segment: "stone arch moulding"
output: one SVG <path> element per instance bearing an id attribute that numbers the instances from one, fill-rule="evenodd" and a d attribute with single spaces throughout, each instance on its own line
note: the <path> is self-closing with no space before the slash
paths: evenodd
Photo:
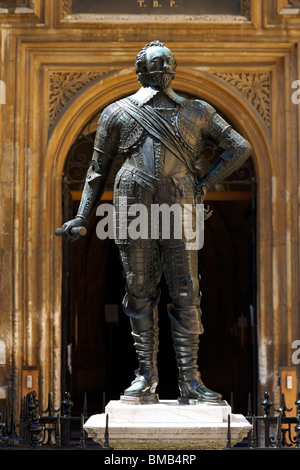
<path id="1" fill-rule="evenodd" d="M 271 142 L 269 130 L 251 103 L 236 89 L 212 74 L 189 69 L 184 71 L 178 71 L 173 86 L 178 92 L 184 92 L 206 101 L 216 107 L 253 146 L 254 150 L 253 161 L 258 182 L 257 213 L 257 271 L 259 275 L 257 280 L 259 321 L 264 323 L 266 301 L 263 286 L 271 281 L 266 267 L 272 263 L 270 255 L 270 237 L 265 235 L 272 232 L 272 210 L 269 202 L 271 198 L 271 191 L 270 182 L 272 173 L 271 164 Z M 65 163 L 70 147 L 83 127 L 97 112 L 110 103 L 136 91 L 139 87 L 134 70 L 130 69 L 110 73 L 92 82 L 74 95 L 63 109 L 52 127 L 45 153 L 45 171 L 47 184 L 44 195 L 47 208 L 45 214 L 51 214 L 49 245 L 50 258 L 47 264 L 52 270 L 51 278 L 53 283 L 51 287 L 53 309 L 60 317 L 61 307 L 62 254 L 62 245 L 60 240 L 54 236 L 55 228 L 61 226 L 62 220 L 62 176 Z M 41 391 L 45 397 L 48 392 L 47 387 L 52 388 L 56 397 L 61 396 L 60 383 L 60 365 L 50 356 L 49 361 L 55 366 L 49 383 L 42 380 L 45 390 Z M 56 339 L 55 352 L 50 348 L 49 355 L 57 358 L 62 356 L 59 351 L 60 321 L 56 321 L 53 327 L 58 330 L 53 334 Z"/>

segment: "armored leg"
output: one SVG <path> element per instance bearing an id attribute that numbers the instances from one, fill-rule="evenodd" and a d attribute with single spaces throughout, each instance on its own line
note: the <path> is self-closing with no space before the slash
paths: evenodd
<path id="1" fill-rule="evenodd" d="M 201 312 L 200 305 L 201 295 L 199 289 L 198 262 L 198 254 L 197 250 L 188 250 L 182 242 L 164 245 L 164 261 L 163 266 L 164 272 L 168 285 L 169 291 L 173 304 L 168 306 L 168 313 L 171 320 L 172 333 L 177 362 L 179 373 L 180 402 L 189 403 L 190 399 L 202 401 L 216 402 L 222 399 L 221 395 L 208 389 L 202 382 L 198 368 L 198 358 L 199 336 L 204 331 L 201 320 Z"/>
<path id="2" fill-rule="evenodd" d="M 198 308 L 176 308 L 172 305 L 168 305 L 168 313 L 171 320 L 173 338 L 179 372 L 179 383 L 180 395 L 179 402 L 188 404 L 190 399 L 206 402 L 210 402 L 214 403 L 219 401 L 223 398 L 220 394 L 209 389 L 205 386 L 201 378 L 197 362 L 198 357 L 199 335 L 202 331 L 202 327 L 200 317 L 202 311 Z"/>
<path id="3" fill-rule="evenodd" d="M 131 317 L 130 319 L 132 331 L 132 335 L 134 339 L 134 344 L 137 354 L 139 367 L 135 372 L 136 377 L 128 388 L 124 392 L 124 396 L 141 397 L 141 396 L 145 397 L 155 393 L 158 382 L 157 360 L 158 344 L 157 307 L 154 307 L 152 311 L 141 317 L 137 318 Z"/>
<path id="4" fill-rule="evenodd" d="M 137 355 L 139 367 L 135 372 L 136 377 L 128 388 L 124 392 L 125 397 L 139 397 L 140 401 L 153 402 L 157 401 L 158 397 L 155 393 L 158 382 L 157 357 L 158 349 L 158 312 L 157 305 L 160 297 L 160 293 L 156 286 L 160 278 L 161 272 L 159 263 L 157 263 L 157 253 L 154 244 L 146 241 L 141 245 L 138 243 L 120 247 L 121 257 L 126 279 L 126 288 L 127 292 L 123 301 L 123 309 L 125 313 L 130 319 L 132 334 Z"/>

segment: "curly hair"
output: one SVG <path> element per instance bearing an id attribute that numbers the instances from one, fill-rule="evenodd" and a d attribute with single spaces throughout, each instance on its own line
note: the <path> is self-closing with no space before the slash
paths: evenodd
<path id="1" fill-rule="evenodd" d="M 140 51 L 136 57 L 135 68 L 136 73 L 138 78 L 138 81 L 144 86 L 148 85 L 149 77 L 148 72 L 146 64 L 146 56 L 147 50 L 151 47 L 165 47 L 164 43 L 161 42 L 157 40 L 155 40 L 148 44 L 143 47 Z M 175 57 L 173 56 L 174 57 L 175 67 L 176 69 L 177 63 Z"/>

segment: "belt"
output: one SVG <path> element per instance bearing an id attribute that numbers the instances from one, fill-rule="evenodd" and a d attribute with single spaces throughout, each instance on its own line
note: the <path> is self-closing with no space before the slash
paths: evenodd
<path id="1" fill-rule="evenodd" d="M 173 175 L 168 176 L 163 178 L 158 178 L 149 175 L 137 168 L 132 166 L 125 163 L 122 167 L 118 173 L 116 181 L 117 183 L 122 176 L 125 171 L 130 171 L 133 175 L 134 179 L 140 186 L 144 187 L 151 192 L 156 195 L 160 197 L 164 197 L 166 201 L 173 202 L 179 202 L 175 196 L 173 197 L 164 189 L 165 185 L 164 183 L 168 180 L 173 182 L 176 188 L 178 188 L 180 192 L 180 196 L 183 197 L 184 195 L 184 186 L 180 178 L 190 175 L 187 173 L 182 171 Z"/>

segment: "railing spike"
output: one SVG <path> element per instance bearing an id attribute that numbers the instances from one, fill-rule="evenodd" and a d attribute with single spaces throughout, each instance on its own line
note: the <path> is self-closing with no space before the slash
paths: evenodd
<path id="1" fill-rule="evenodd" d="M 230 414 L 228 414 L 228 418 L 227 423 L 228 423 L 227 428 L 227 443 L 226 445 L 227 449 L 231 448 L 231 421 Z"/>

